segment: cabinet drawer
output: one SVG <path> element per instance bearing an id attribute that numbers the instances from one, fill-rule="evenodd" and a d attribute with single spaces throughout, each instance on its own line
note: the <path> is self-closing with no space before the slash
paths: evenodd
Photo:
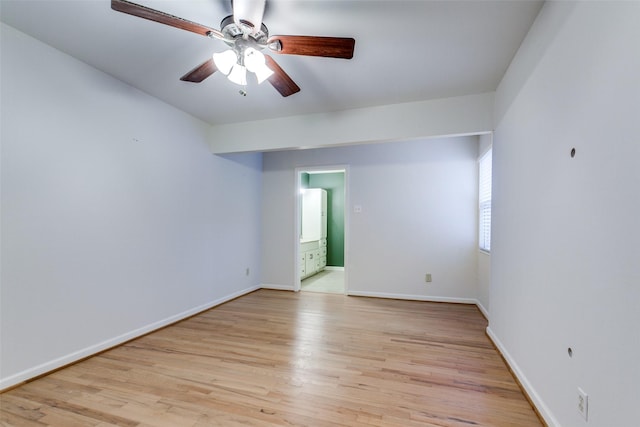
<path id="1" fill-rule="evenodd" d="M 300 263 L 299 261 L 299 268 L 300 276 L 302 277 L 306 275 L 306 263 L 303 259 Z"/>

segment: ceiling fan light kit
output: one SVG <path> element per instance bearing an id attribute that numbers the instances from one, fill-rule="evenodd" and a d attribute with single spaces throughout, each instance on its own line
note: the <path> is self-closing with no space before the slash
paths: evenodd
<path id="1" fill-rule="evenodd" d="M 111 0 L 111 6 L 113 10 L 164 24 L 170 26 L 192 32 L 225 42 L 231 48 L 223 52 L 214 53 L 211 58 L 193 69 L 180 78 L 184 82 L 200 83 L 218 70 L 232 82 L 242 86 L 247 85 L 247 71 L 254 74 L 259 84 L 266 80 L 285 98 L 301 90 L 272 57 L 261 52 L 265 49 L 278 54 L 314 56 L 349 59 L 353 57 L 355 42 L 353 38 L 281 35 L 269 37 L 268 29 L 262 22 L 265 0 L 233 0 L 233 14 L 224 18 L 218 30 L 125 0 Z M 239 92 L 246 97 L 246 89 Z"/>
<path id="2" fill-rule="evenodd" d="M 236 62 L 233 66 L 230 72 L 227 77 L 230 81 L 238 85 L 245 86 L 247 85 L 246 74 L 246 67 Z"/>
<path id="3" fill-rule="evenodd" d="M 260 24 L 260 30 L 256 31 L 254 26 L 250 21 L 240 20 L 238 24 L 233 16 L 227 16 L 221 22 L 222 32 L 225 36 L 224 41 L 232 48 L 224 52 L 213 54 L 213 60 L 218 70 L 225 74 L 231 82 L 243 86 L 247 84 L 246 75 L 247 71 L 254 73 L 259 85 L 275 73 L 265 65 L 265 58 L 259 49 L 265 48 L 268 35 L 268 30 L 264 24 Z M 246 97 L 246 88 L 239 92 Z"/>
<path id="4" fill-rule="evenodd" d="M 228 50 L 223 52 L 215 53 L 212 56 L 215 65 L 220 72 L 228 76 L 231 71 L 233 67 L 237 62 L 237 57 L 236 53 L 232 50 Z"/>
<path id="5" fill-rule="evenodd" d="M 259 51 L 253 48 L 247 48 L 244 53 L 244 63 L 247 70 L 255 74 L 259 85 L 260 84 L 273 75 L 274 71 L 267 67 L 265 61 L 265 56 Z"/>

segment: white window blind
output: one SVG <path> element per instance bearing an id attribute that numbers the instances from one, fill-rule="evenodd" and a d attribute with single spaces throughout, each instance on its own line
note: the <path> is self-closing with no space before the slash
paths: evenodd
<path id="1" fill-rule="evenodd" d="M 481 250 L 490 251 L 491 241 L 491 214 L 492 184 L 492 150 L 490 149 L 479 159 L 479 246 Z"/>

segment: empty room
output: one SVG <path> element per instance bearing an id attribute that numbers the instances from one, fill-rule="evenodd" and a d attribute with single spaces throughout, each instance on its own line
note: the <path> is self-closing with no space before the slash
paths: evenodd
<path id="1" fill-rule="evenodd" d="M 640 397 L 640 82 L 640 1 L 442 0 L 233 0 L 0 0 L 0 426 L 482 426 L 633 427 L 639 424 L 634 406 Z"/>

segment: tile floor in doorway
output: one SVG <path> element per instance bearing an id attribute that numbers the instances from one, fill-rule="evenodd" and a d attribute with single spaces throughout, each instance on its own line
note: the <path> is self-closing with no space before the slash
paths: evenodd
<path id="1" fill-rule="evenodd" d="M 325 293 L 339 293 L 343 294 L 345 290 L 344 283 L 344 270 L 335 270 L 331 269 L 329 270 L 325 270 L 306 279 L 301 282 L 301 290 L 304 291 L 320 292 Z"/>

